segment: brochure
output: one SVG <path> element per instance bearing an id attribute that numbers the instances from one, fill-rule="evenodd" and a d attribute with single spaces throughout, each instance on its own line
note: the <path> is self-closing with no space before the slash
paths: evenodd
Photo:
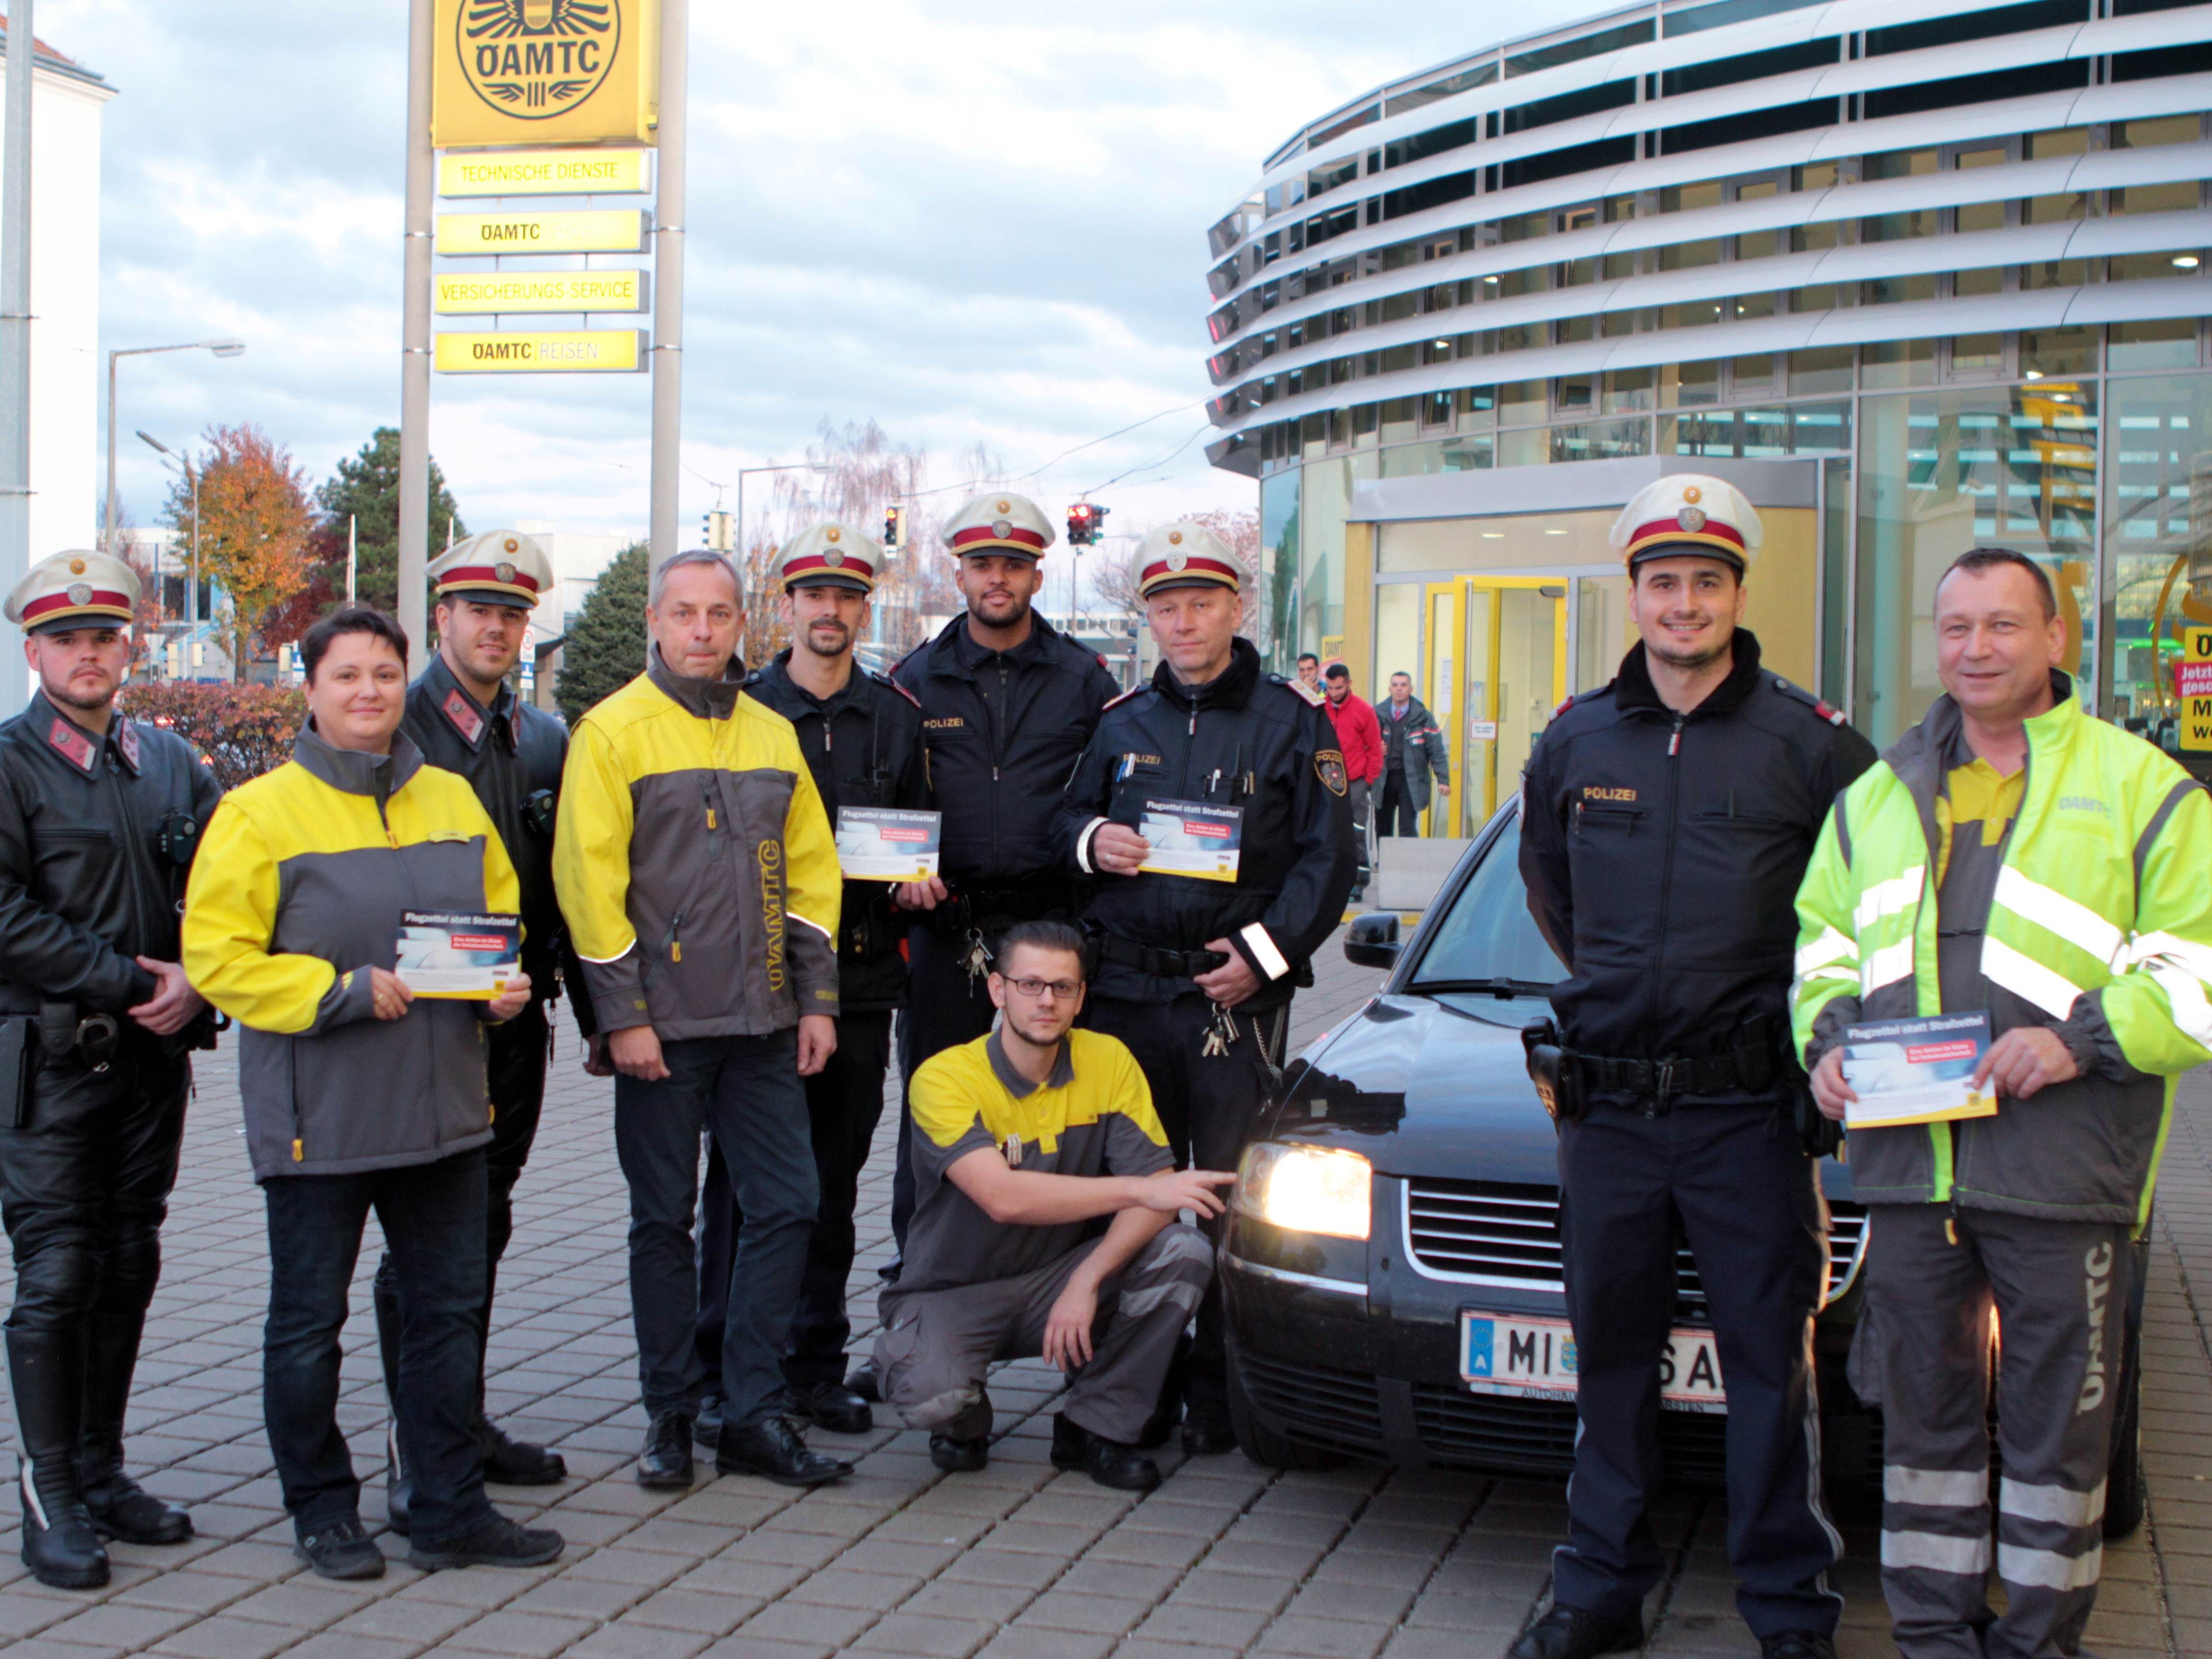
<path id="1" fill-rule="evenodd" d="M 1981 1012 L 1850 1025 L 1845 1028 L 1842 1065 L 1844 1079 L 1859 1097 L 1847 1107 L 1846 1128 L 1891 1127 L 1992 1115 L 1999 1109 L 1996 1094 L 1976 1092 L 1972 1077 L 1992 1042 L 1989 1014 Z"/>
<path id="2" fill-rule="evenodd" d="M 1150 845 L 1150 851 L 1139 871 L 1231 883 L 1237 879 L 1243 813 L 1241 808 L 1183 800 L 1147 799 L 1143 801 L 1139 831 Z"/>
<path id="3" fill-rule="evenodd" d="M 520 970 L 520 950 L 523 931 L 520 915 L 404 911 L 394 972 L 418 997 L 485 1000 L 496 996 Z"/>
<path id="4" fill-rule="evenodd" d="M 841 806 L 837 811 L 836 840 L 842 872 L 845 878 L 903 883 L 924 881 L 938 873 L 940 857 L 941 813 L 933 811 Z"/>

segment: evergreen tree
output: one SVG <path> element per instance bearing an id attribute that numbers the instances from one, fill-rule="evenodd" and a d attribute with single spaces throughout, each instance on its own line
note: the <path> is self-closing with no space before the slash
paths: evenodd
<path id="1" fill-rule="evenodd" d="M 335 578 L 326 583 L 337 596 L 344 593 L 348 516 L 357 518 L 356 593 L 359 602 L 395 614 L 397 610 L 397 533 L 399 489 L 399 433 L 396 428 L 379 427 L 356 456 L 339 461 L 335 474 L 317 490 L 316 501 L 324 516 L 316 552 Z M 434 459 L 429 462 L 429 549 L 433 558 L 449 544 L 469 533 Z"/>
<path id="2" fill-rule="evenodd" d="M 645 667 L 647 635 L 645 613 L 649 587 L 647 544 L 639 541 L 629 545 L 605 568 L 568 634 L 556 694 L 562 713 L 572 725 L 591 708 L 635 678 Z"/>

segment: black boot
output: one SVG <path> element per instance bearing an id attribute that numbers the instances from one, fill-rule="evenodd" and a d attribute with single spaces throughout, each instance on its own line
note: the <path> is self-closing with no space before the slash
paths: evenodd
<path id="1" fill-rule="evenodd" d="M 544 1447 L 514 1439 L 485 1418 L 479 1403 L 476 1425 L 477 1437 L 483 1450 L 483 1468 L 485 1480 L 495 1484 L 525 1486 L 557 1485 L 566 1475 L 565 1462 L 561 1455 Z"/>
<path id="2" fill-rule="evenodd" d="M 815 1486 L 843 1478 L 853 1471 L 851 1463 L 809 1449 L 781 1413 L 773 1413 L 752 1424 L 739 1425 L 725 1420 L 714 1463 L 718 1473 L 754 1474 L 787 1486 Z"/>
<path id="3" fill-rule="evenodd" d="M 1116 1490 L 1147 1491 L 1158 1486 L 1162 1478 L 1155 1462 L 1132 1445 L 1108 1439 L 1076 1425 L 1063 1411 L 1054 1416 L 1050 1459 L 1056 1468 L 1085 1471 L 1097 1483 Z"/>
<path id="4" fill-rule="evenodd" d="M 860 1434 L 870 1431 L 874 1425 L 870 1403 L 835 1379 L 807 1384 L 793 1385 L 787 1389 L 798 1416 L 830 1432 Z"/>
<path id="5" fill-rule="evenodd" d="M 396 1420 L 388 1420 L 386 1437 L 387 1461 L 386 1480 L 387 1526 L 392 1532 L 400 1537 L 411 1537 L 411 1477 L 405 1466 L 398 1439 Z"/>
<path id="6" fill-rule="evenodd" d="M 123 1450 L 125 1418 L 143 1322 L 142 1315 L 95 1315 L 88 1322 L 85 1394 L 79 1462 L 80 1489 L 94 1525 L 102 1536 L 136 1544 L 164 1545 L 185 1541 L 193 1534 L 187 1512 L 147 1493 L 125 1471 Z"/>
<path id="7" fill-rule="evenodd" d="M 690 1413 L 672 1409 L 653 1418 L 635 1474 L 639 1485 L 648 1489 L 689 1488 L 694 1478 L 694 1461 L 691 1444 L 692 1419 Z"/>
<path id="8" fill-rule="evenodd" d="M 78 1486 L 77 1467 L 83 1412 L 85 1343 L 82 1328 L 70 1331 L 7 1331 L 7 1347 L 22 1454 L 20 1480 L 23 1514 L 21 1557 L 38 1581 L 52 1588 L 75 1589 L 99 1588 L 109 1583 L 109 1562 Z"/>
<path id="9" fill-rule="evenodd" d="M 1645 1635 L 1639 1618 L 1625 1619 L 1555 1603 L 1542 1619 L 1529 1626 L 1508 1650 L 1510 1659 L 1585 1659 L 1642 1646 Z"/>

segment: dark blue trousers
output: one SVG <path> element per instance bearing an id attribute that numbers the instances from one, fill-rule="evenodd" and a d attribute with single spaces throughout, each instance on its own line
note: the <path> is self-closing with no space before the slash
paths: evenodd
<path id="1" fill-rule="evenodd" d="M 1662 1479 L 1656 1434 L 1661 1358 L 1674 1317 L 1677 1228 L 1689 1245 L 1711 1309 L 1728 1405 L 1726 1443 L 1729 1557 L 1738 1579 L 1738 1607 L 1754 1636 L 1797 1630 L 1833 1634 L 1843 1602 L 1825 1580 L 1843 1549 L 1820 1498 L 1818 1404 L 1812 1373 L 1811 1329 L 1824 1275 L 1825 1222 L 1815 1175 L 1784 1110 L 1763 1104 L 1679 1107 L 1665 1116 L 1608 1105 L 1560 1128 L 1559 1147 L 1567 1301 L 1577 1350 L 1579 1427 L 1570 1499 L 1570 1540 L 1553 1558 L 1556 1602 L 1633 1619 L 1662 1575 L 1662 1558 L 1647 1515 Z"/>

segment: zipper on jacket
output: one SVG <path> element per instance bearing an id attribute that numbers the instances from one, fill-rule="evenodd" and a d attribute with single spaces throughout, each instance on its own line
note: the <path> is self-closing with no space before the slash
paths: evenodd
<path id="1" fill-rule="evenodd" d="M 713 832 L 717 827 L 717 815 L 713 789 L 706 777 L 702 775 L 701 785 L 707 830 Z"/>
<path id="2" fill-rule="evenodd" d="M 679 909 L 672 918 L 664 942 L 664 947 L 667 951 L 671 963 L 680 963 L 681 957 L 680 925 L 684 913 Z"/>
<path id="3" fill-rule="evenodd" d="M 1650 1026 L 1656 1031 L 1659 1020 L 1661 988 L 1664 981 L 1663 963 L 1671 914 L 1671 866 L 1675 844 L 1680 805 L 1679 762 L 1680 740 L 1688 714 L 1675 712 L 1667 753 L 1669 760 L 1668 806 L 1660 889 L 1661 896 L 1657 944 L 1651 977 Z M 1647 1117 L 1656 1116 L 1656 1098 L 1644 1109 Z"/>

